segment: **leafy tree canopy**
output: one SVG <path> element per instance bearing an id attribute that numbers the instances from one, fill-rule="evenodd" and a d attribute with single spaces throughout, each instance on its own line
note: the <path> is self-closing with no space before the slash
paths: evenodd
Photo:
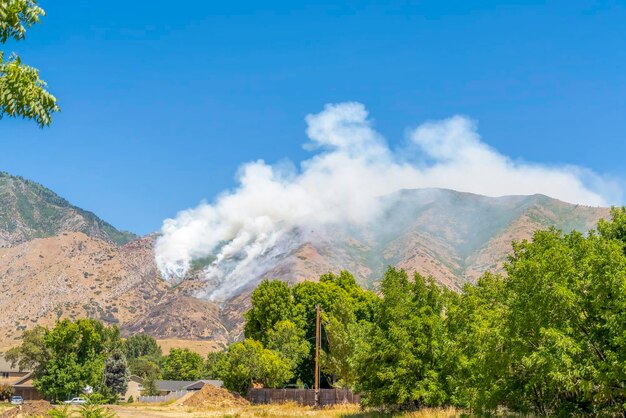
<path id="1" fill-rule="evenodd" d="M 225 355 L 221 356 L 215 368 L 217 374 L 223 381 L 226 388 L 240 394 L 245 395 L 255 382 L 271 388 L 279 387 L 293 377 L 293 372 L 289 361 L 274 351 L 264 348 L 261 343 L 252 339 L 247 339 L 242 342 L 238 342 L 230 345 Z"/>
<path id="2" fill-rule="evenodd" d="M 136 334 L 124 340 L 123 345 L 123 350 L 128 360 L 146 356 L 159 358 L 162 354 L 162 351 L 156 340 L 152 337 L 146 334 Z"/>
<path id="3" fill-rule="evenodd" d="M 168 380 L 184 380 L 188 381 L 200 379 L 202 376 L 204 369 L 204 361 L 200 355 L 188 349 L 172 349 L 168 355 L 163 358 L 162 362 L 161 371 L 163 379 Z"/>

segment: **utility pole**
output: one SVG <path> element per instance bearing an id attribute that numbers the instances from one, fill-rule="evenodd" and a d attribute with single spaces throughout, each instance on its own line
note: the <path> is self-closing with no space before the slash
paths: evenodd
<path id="1" fill-rule="evenodd" d="M 316 306 L 316 335 L 315 358 L 315 381 L 314 385 L 315 395 L 315 406 L 318 407 L 320 406 L 319 391 L 319 383 L 320 371 L 319 362 L 320 342 L 321 338 L 320 319 L 320 306 L 318 303 Z"/>

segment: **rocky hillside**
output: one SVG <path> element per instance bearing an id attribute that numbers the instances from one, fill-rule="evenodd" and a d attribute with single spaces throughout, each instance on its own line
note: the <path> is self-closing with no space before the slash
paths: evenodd
<path id="1" fill-rule="evenodd" d="M 37 239 L 8 248 L 0 248 L 0 311 L 4 313 L 0 317 L 0 348 L 13 345 L 23 330 L 37 324 L 50 325 L 60 318 L 93 317 L 118 326 L 127 334 L 142 331 L 150 332 L 157 337 L 191 339 L 210 339 L 219 343 L 226 341 L 227 333 L 223 328 L 219 316 L 219 307 L 211 302 L 190 298 L 185 285 L 172 289 L 161 279 L 154 263 L 153 252 L 154 236 L 147 237 L 133 241 L 120 247 L 78 232 L 67 232 L 53 237 Z"/>
<path id="2" fill-rule="evenodd" d="M 599 219 L 609 217 L 609 209 L 569 204 L 543 195 L 491 197 L 440 189 L 404 190 L 385 198 L 387 210 L 371 223 L 356 228 L 334 227 L 311 232 L 308 242 L 278 259 L 272 268 L 262 273 L 244 286 L 222 306 L 222 321 L 233 336 L 241 336 L 241 314 L 248 309 L 250 293 L 263 278 L 276 278 L 293 283 L 305 280 L 315 280 L 325 272 L 346 269 L 352 272 L 361 284 L 375 290 L 387 266 L 391 265 L 434 277 L 440 284 L 459 291 L 465 283 L 474 281 L 486 271 L 501 271 L 504 262 L 511 251 L 511 242 L 530 239 L 534 230 L 555 227 L 567 232 L 574 230 L 587 231 L 595 226 Z M 216 285 L 208 281 L 204 286 L 210 288 Z M 197 274 L 196 280 L 202 280 L 202 274 Z"/>
<path id="3" fill-rule="evenodd" d="M 126 243 L 138 237 L 132 233 L 119 231 L 92 213 L 74 206 L 50 190 L 35 182 L 18 177 L 0 171 L 0 247 L 12 246 L 33 239 L 54 236 L 64 232 L 82 232 L 89 236 L 120 245 Z"/>
<path id="4" fill-rule="evenodd" d="M 525 196 L 508 196 L 495 198 L 441 189 L 403 190 L 385 198 L 382 213 L 368 224 L 356 226 L 334 225 L 307 231 L 294 231 L 283 236 L 274 249 L 264 250 L 258 266 L 271 266 L 258 272 L 254 278 L 242 284 L 232 298 L 238 299 L 241 293 L 253 289 L 263 277 L 276 278 L 291 282 L 316 279 L 322 273 L 344 269 L 351 271 L 363 286 L 375 289 L 387 266 L 391 265 L 434 277 L 439 283 L 459 291 L 465 283 L 474 281 L 487 270 L 499 271 L 511 249 L 511 242 L 530 238 L 535 230 L 555 227 L 566 232 L 573 230 L 586 231 L 595 226 L 600 218 L 608 217 L 609 209 L 573 205 L 541 195 Z M 231 284 L 206 277 L 205 295 Z M 226 260 L 231 270 L 237 269 L 237 260 Z"/>
<path id="5" fill-rule="evenodd" d="M 375 289 L 387 265 L 392 265 L 429 275 L 450 288 L 460 289 L 465 282 L 473 281 L 487 270 L 499 270 L 511 249 L 511 240 L 529 239 L 535 229 L 554 226 L 566 231 L 591 229 L 601 217 L 608 217 L 608 209 L 572 205 L 540 195 L 493 198 L 446 190 L 429 189 L 404 191 L 385 197 L 386 210 L 371 223 L 357 227 L 336 227 L 307 231 L 307 239 L 274 259 L 270 268 L 260 272 L 228 299 L 218 304 L 198 297 L 219 284 L 205 280 L 203 268 L 214 260 L 211 256 L 197 261 L 187 279 L 177 286 L 171 286 L 161 279 L 154 260 L 154 235 L 135 240 L 132 234 L 120 232 L 91 213 L 77 208 L 42 186 L 18 177 L 0 174 L 0 300 L 0 350 L 15 344 L 22 331 L 37 324 L 49 325 L 59 318 L 93 317 L 119 326 L 126 335 L 139 332 L 147 332 L 160 339 L 211 340 L 218 346 L 241 337 L 243 313 L 248 309 L 250 293 L 262 278 L 277 278 L 293 283 L 305 280 L 315 280 L 323 273 L 345 269 L 352 271 L 363 285 Z"/>
<path id="6" fill-rule="evenodd" d="M 322 232 L 310 242 L 320 258 L 325 259 L 333 266 L 344 266 L 358 273 L 364 285 L 373 286 L 389 264 L 434 277 L 441 283 L 451 288 L 460 289 L 464 283 L 474 281 L 487 270 L 499 270 L 511 250 L 511 242 L 530 238 L 534 230 L 555 227 L 569 233 L 573 230 L 586 231 L 594 227 L 600 218 L 609 217 L 609 209 L 569 204 L 543 195 L 491 197 L 440 189 L 422 189 L 418 190 L 405 190 L 385 198 L 387 210 L 377 219 L 362 228 L 345 230 L 333 229 L 332 233 Z M 299 252 L 311 253 L 313 249 L 304 247 Z"/>

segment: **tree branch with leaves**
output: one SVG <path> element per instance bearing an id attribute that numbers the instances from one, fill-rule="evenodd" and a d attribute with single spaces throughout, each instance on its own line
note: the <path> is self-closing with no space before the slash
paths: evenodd
<path id="1" fill-rule="evenodd" d="M 0 119 L 6 116 L 33 120 L 42 128 L 51 124 L 52 114 L 59 111 L 56 97 L 48 91 L 45 81 L 40 78 L 38 69 L 24 64 L 21 59 L 16 53 L 12 53 L 7 56 L 4 51 L 0 51 Z M 5 45 L 8 40 L 20 41 L 24 40 L 27 30 L 39 22 L 45 13 L 35 0 L 0 0 L 0 43 Z"/>

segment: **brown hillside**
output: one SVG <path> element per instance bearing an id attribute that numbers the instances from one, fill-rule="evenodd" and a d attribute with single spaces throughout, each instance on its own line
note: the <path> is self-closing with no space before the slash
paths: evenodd
<path id="1" fill-rule="evenodd" d="M 209 302 L 189 297 L 184 291 L 184 287 L 173 289 L 161 279 L 154 263 L 153 250 L 153 237 L 142 238 L 119 247 L 98 239 L 91 238 L 82 233 L 64 233 L 58 236 L 33 240 L 10 248 L 0 248 L 0 311 L 4 313 L 0 318 L 0 347 L 12 346 L 23 330 L 38 324 L 50 325 L 60 318 L 93 317 L 112 324 L 118 324 L 125 334 L 145 330 L 136 325 L 149 317 L 152 328 L 146 330 L 161 338 L 190 339 L 210 338 L 217 341 L 224 341 L 225 337 L 219 333 L 219 322 L 215 317 L 217 308 Z"/>

